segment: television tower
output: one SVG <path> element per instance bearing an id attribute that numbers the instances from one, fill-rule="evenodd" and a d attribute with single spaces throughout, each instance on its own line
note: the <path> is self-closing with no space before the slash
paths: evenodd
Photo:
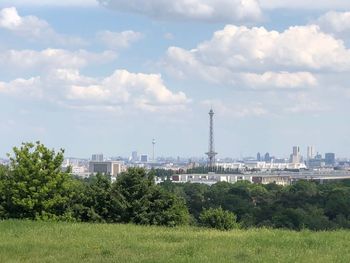
<path id="1" fill-rule="evenodd" d="M 215 152 L 214 143 L 214 139 L 213 120 L 214 112 L 212 108 L 209 113 L 210 118 L 209 127 L 209 151 L 205 154 L 208 155 L 208 164 L 209 170 L 212 170 L 214 168 L 215 162 L 215 156 L 218 154 Z"/>
<path id="2" fill-rule="evenodd" d="M 152 155 L 152 160 L 155 161 L 155 147 L 156 141 L 154 138 L 152 141 L 153 150 Z"/>

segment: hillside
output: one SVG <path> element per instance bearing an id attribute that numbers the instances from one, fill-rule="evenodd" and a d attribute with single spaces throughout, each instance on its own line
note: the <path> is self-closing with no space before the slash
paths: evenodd
<path id="1" fill-rule="evenodd" d="M 146 227 L 130 225 L 59 223 L 36 222 L 26 221 L 1 221 L 0 226 L 0 262 L 138 262 L 350 262 L 350 252 L 348 248 L 350 241 L 350 231 L 316 232 L 305 231 L 297 232 L 278 230 L 255 229 L 245 230 L 236 230 L 229 232 L 224 232 L 187 227 L 179 228 Z"/>

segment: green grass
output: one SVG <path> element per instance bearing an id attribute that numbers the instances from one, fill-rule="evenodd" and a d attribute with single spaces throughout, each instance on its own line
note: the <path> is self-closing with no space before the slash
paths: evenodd
<path id="1" fill-rule="evenodd" d="M 17 262 L 113 262 L 201 262 L 318 262 L 350 262 L 350 231 L 318 232 L 303 231 L 297 232 L 278 230 L 255 229 L 247 230 L 236 230 L 229 232 L 224 232 L 195 228 L 174 228 L 148 227 L 129 225 L 86 224 L 19 221 L 0 221 L 0 263 Z"/>

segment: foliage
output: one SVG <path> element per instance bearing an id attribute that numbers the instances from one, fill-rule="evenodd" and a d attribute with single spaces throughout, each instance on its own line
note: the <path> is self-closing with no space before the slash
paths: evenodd
<path id="1" fill-rule="evenodd" d="M 300 230 L 305 228 L 313 230 L 325 230 L 341 228 L 350 228 L 350 186 L 347 181 L 343 181 L 335 183 L 322 184 L 306 181 L 299 181 L 292 185 L 284 187 L 272 184 L 266 185 L 256 185 L 245 181 L 241 181 L 234 184 L 230 184 L 225 182 L 220 182 L 209 187 L 207 186 L 195 184 L 173 184 L 165 183 L 161 185 L 174 193 L 178 193 L 185 198 L 190 212 L 195 218 L 199 219 L 199 215 L 204 209 L 217 208 L 232 212 L 237 216 L 238 223 L 243 227 L 265 227 L 284 228 L 296 230 Z"/>
<path id="2" fill-rule="evenodd" d="M 157 168 L 158 169 L 153 169 L 149 172 L 153 174 L 153 176 L 161 178 L 165 180 L 167 179 L 170 180 L 168 179 L 172 178 L 170 177 L 176 173 L 172 170 L 165 169 L 161 169 Z"/>
<path id="3" fill-rule="evenodd" d="M 0 165 L 0 219 L 3 218 L 5 218 L 7 213 L 5 209 L 6 209 L 6 198 L 7 200 L 5 193 L 5 182 L 8 172 L 7 168 L 4 166 Z"/>
<path id="4" fill-rule="evenodd" d="M 108 175 L 97 174 L 96 176 L 92 176 L 85 182 L 80 185 L 80 194 L 77 199 L 74 203 L 72 209 L 76 218 L 80 221 L 87 222 L 101 222 L 106 223 L 121 222 L 121 212 L 120 205 L 114 197 L 111 179 Z"/>
<path id="5" fill-rule="evenodd" d="M 114 191 L 116 194 L 116 198 L 120 204 L 121 212 L 122 222 L 131 222 L 139 224 L 163 225 L 174 226 L 187 223 L 189 218 L 188 211 L 184 202 L 182 199 L 167 191 L 155 185 L 152 173 L 148 173 L 148 175 L 144 169 L 133 168 L 119 176 L 114 186 Z"/>
<path id="6" fill-rule="evenodd" d="M 114 223 L 119 222 L 128 223 L 175 226 L 188 223 L 189 219 L 188 211 L 184 200 L 174 194 L 163 189 L 155 184 L 153 172 L 149 173 L 142 169 L 131 169 L 119 176 L 116 182 L 112 184 L 110 176 L 99 174 L 92 176 L 87 180 L 81 180 L 71 177 L 69 169 L 63 172 L 61 168 L 64 159 L 63 150 L 56 152 L 47 148 L 42 143 L 23 143 L 21 147 L 13 149 L 14 155 L 10 157 L 10 167 L 0 167 L 0 218 L 10 218 L 55 221 L 74 221 L 93 222 Z"/>
<path id="7" fill-rule="evenodd" d="M 73 181 L 68 171 L 66 172 L 61 171 L 61 166 L 64 159 L 63 154 L 63 150 L 56 152 L 47 148 L 39 142 L 34 144 L 30 143 L 23 143 L 20 148 L 14 147 L 14 156 L 10 156 L 10 165 L 7 172 L 2 172 L 1 179 L 2 210 L 5 210 L 0 214 L 4 218 L 21 218 L 34 219 L 43 217 L 48 218 L 57 218 L 64 217 L 70 204 L 71 199 L 74 193 L 73 187 Z"/>
<path id="8" fill-rule="evenodd" d="M 236 220 L 237 219 L 234 213 L 227 211 L 223 210 L 221 207 L 216 209 L 212 208 L 203 210 L 199 217 L 199 221 L 202 226 L 211 228 L 215 228 L 221 230 L 230 230 L 238 227 Z"/>

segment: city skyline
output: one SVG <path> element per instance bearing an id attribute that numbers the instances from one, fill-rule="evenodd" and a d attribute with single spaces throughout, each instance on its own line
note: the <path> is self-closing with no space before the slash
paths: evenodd
<path id="1" fill-rule="evenodd" d="M 219 158 L 229 157 L 254 156 L 259 152 L 288 158 L 294 145 L 300 146 L 302 155 L 307 157 L 307 146 L 315 146 L 315 150 L 322 153 L 334 152 L 339 157 L 350 157 L 350 126 L 347 122 L 350 106 L 349 77 L 347 73 L 350 67 L 350 4 L 343 1 L 321 1 L 316 8 L 308 1 L 293 1 L 249 0 L 240 5 L 240 0 L 210 0 L 178 1 L 164 5 L 163 1 L 153 0 L 148 6 L 117 0 L 99 1 L 63 0 L 59 2 L 46 0 L 6 1 L 0 2 L 0 118 L 0 158 L 22 142 L 39 140 L 52 149 L 66 149 L 66 156 L 88 157 L 93 153 L 103 152 L 107 156 L 128 156 L 134 150 L 152 157 L 152 139 L 156 140 L 155 156 L 204 156 L 208 148 L 208 111 L 212 105 L 215 112 L 215 148 Z"/>
<path id="2" fill-rule="evenodd" d="M 139 152 L 134 150 L 129 153 L 131 154 L 121 155 L 116 154 L 112 155 L 106 155 L 102 152 L 96 153 L 91 153 L 89 157 L 75 156 L 66 156 L 66 158 L 73 158 L 90 160 L 94 161 L 99 160 L 109 160 L 117 158 L 122 158 L 129 159 L 134 162 L 140 161 L 143 156 L 152 162 L 162 159 L 179 159 L 187 161 L 192 158 L 199 159 L 203 160 L 204 162 L 208 162 L 208 154 L 200 155 L 195 155 L 191 156 L 181 155 L 174 156 L 158 155 L 160 156 L 155 155 L 153 159 L 153 153 Z M 219 158 L 215 158 L 215 161 L 222 161 L 226 159 L 239 160 L 245 160 L 266 161 L 267 157 L 270 161 L 276 159 L 283 159 L 288 160 L 292 159 L 291 155 L 294 155 L 294 148 L 299 148 L 299 161 L 307 162 L 310 159 L 320 158 L 325 159 L 327 154 L 334 154 L 336 157 L 336 159 L 344 159 L 349 160 L 347 156 L 337 156 L 337 154 L 332 152 L 322 152 L 316 151 L 314 155 L 309 157 L 307 151 L 304 153 L 301 148 L 301 151 L 299 146 L 293 146 L 290 153 L 282 156 L 281 155 L 277 155 L 269 151 L 265 152 L 257 152 L 255 156 L 253 155 L 255 154 L 243 156 L 223 156 Z M 316 147 L 310 146 L 314 149 Z M 310 147 L 308 145 L 307 149 Z"/>

